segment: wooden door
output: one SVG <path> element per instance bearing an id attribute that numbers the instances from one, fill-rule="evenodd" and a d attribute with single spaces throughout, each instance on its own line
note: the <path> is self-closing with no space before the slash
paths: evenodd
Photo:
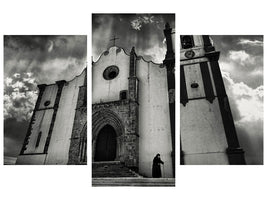
<path id="1" fill-rule="evenodd" d="M 109 125 L 105 125 L 100 131 L 96 142 L 95 161 L 114 161 L 116 157 L 116 133 L 113 127 Z"/>

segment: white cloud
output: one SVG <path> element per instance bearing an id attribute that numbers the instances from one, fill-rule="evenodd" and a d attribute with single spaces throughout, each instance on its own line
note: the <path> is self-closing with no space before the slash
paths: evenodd
<path id="1" fill-rule="evenodd" d="M 32 77 L 33 73 L 29 72 L 25 72 L 25 75 L 29 76 L 27 77 Z"/>
<path id="2" fill-rule="evenodd" d="M 22 80 L 25 82 L 29 83 L 34 84 L 35 80 L 34 78 L 23 78 Z"/>
<path id="3" fill-rule="evenodd" d="M 152 61 L 156 63 L 162 63 L 164 59 L 165 53 L 166 55 L 166 47 L 162 47 L 160 48 L 157 46 L 153 46 L 155 47 L 152 47 L 148 49 L 146 49 L 143 53 L 144 56 L 148 56 L 152 57 Z"/>
<path id="4" fill-rule="evenodd" d="M 52 42 L 54 41 L 49 40 L 48 43 L 47 51 L 50 52 L 53 50 L 54 43 Z"/>
<path id="5" fill-rule="evenodd" d="M 221 60 L 220 65 L 221 70 L 229 72 L 233 70 L 233 65 L 231 63 L 222 61 Z"/>
<path id="6" fill-rule="evenodd" d="M 232 78 L 233 79 L 238 82 L 242 81 L 249 86 L 254 88 L 263 84 L 263 61 L 262 57 L 249 54 L 247 52 L 243 51 L 230 51 L 227 56 L 223 56 L 219 62 L 220 62 L 220 66 L 221 70 L 225 71 L 230 73 Z"/>
<path id="7" fill-rule="evenodd" d="M 239 44 L 247 45 L 256 46 L 263 46 L 263 41 L 255 40 L 241 39 L 240 40 L 238 43 Z"/>
<path id="8" fill-rule="evenodd" d="M 153 23 L 155 22 L 154 17 L 155 16 L 139 16 L 138 18 L 133 20 L 130 22 L 133 29 L 140 31 L 143 25 L 144 24 Z"/>
<path id="9" fill-rule="evenodd" d="M 19 73 L 15 73 L 13 76 L 16 78 L 20 78 L 20 74 Z"/>
<path id="10" fill-rule="evenodd" d="M 13 80 L 13 79 L 8 77 L 5 79 L 5 83 L 7 86 L 11 86 L 11 84 Z"/>
<path id="11" fill-rule="evenodd" d="M 25 84 L 24 83 L 20 81 L 16 81 L 11 87 L 16 88 L 21 88 L 25 86 Z"/>
<path id="12" fill-rule="evenodd" d="M 30 77 L 31 73 L 17 73 L 12 76 L 16 78 L 5 77 L 4 82 L 5 87 L 4 100 L 4 118 L 15 118 L 19 121 L 25 120 L 29 120 L 31 116 L 37 97 L 37 92 L 36 81 L 35 79 Z"/>
<path id="13" fill-rule="evenodd" d="M 232 60 L 241 62 L 241 64 L 243 64 L 250 59 L 251 59 L 250 55 L 245 52 L 244 50 L 239 50 L 241 51 L 229 51 L 229 56 L 231 60 L 232 58 Z"/>
<path id="14" fill-rule="evenodd" d="M 235 124 L 237 129 L 237 132 L 241 146 L 245 151 L 246 158 L 247 164 L 262 164 L 263 156 L 262 158 L 263 148 L 263 116 L 264 118 L 263 109 L 263 87 L 262 85 L 254 89 L 250 87 L 246 84 L 242 82 L 238 82 L 238 83 L 233 80 L 228 72 L 221 72 L 224 79 L 225 85 L 228 95 L 234 119 Z"/>
<path id="15" fill-rule="evenodd" d="M 263 118 L 263 106 L 262 102 L 258 101 L 257 98 L 253 98 L 249 99 L 241 98 L 243 99 L 237 100 L 238 107 L 240 111 L 240 114 L 242 118 L 240 121 L 246 122 L 250 122 L 260 120 L 264 119 Z"/>
<path id="16" fill-rule="evenodd" d="M 37 99 L 37 92 L 32 91 L 30 92 L 24 93 L 14 92 L 13 91 L 11 95 L 4 95 L 4 118 L 16 118 L 18 122 L 19 121 L 25 120 L 29 120 L 32 114 L 32 111 L 34 107 L 35 103 Z M 20 106 L 19 107 L 15 107 L 14 104 L 15 102 L 19 102 L 20 104 Z"/>
<path id="17" fill-rule="evenodd" d="M 257 68 L 249 73 L 251 74 L 249 75 L 254 76 L 259 76 L 263 77 L 263 68 Z"/>
<path id="18" fill-rule="evenodd" d="M 74 76 L 79 75 L 84 68 L 86 64 L 87 63 L 78 63 L 78 59 L 70 57 L 68 59 L 64 59 L 58 58 L 48 60 L 50 61 L 43 62 L 40 66 L 43 70 L 40 75 L 42 75 L 38 78 L 41 79 L 42 77 L 41 83 L 44 83 L 49 84 L 49 83 L 48 81 L 44 82 L 44 80 L 49 80 L 53 81 L 54 82 L 49 82 L 53 83 L 58 80 L 64 80 L 68 81 L 74 78 Z"/>
<path id="19" fill-rule="evenodd" d="M 225 72 L 222 73 L 224 79 L 226 80 L 226 85 L 229 93 L 230 93 L 232 100 L 236 102 L 234 103 L 236 104 L 240 114 L 241 118 L 240 120 L 245 121 L 256 121 L 260 119 L 263 119 L 263 86 L 260 86 L 254 89 L 242 82 L 237 83 L 230 77 L 229 73 Z"/>
<path id="20" fill-rule="evenodd" d="M 149 57 L 150 57 L 153 62 L 158 63 L 158 64 L 163 63 L 164 57 L 165 59 L 166 51 L 167 51 L 165 39 L 161 42 L 163 43 L 158 43 L 158 38 L 154 35 L 153 34 L 150 38 L 149 45 L 151 47 L 146 48 L 143 52 L 142 50 L 142 56 Z"/>
<path id="21" fill-rule="evenodd" d="M 138 19 L 134 19 L 136 20 L 132 20 L 131 23 L 132 28 L 136 30 L 141 30 L 142 24 L 142 22 Z"/>

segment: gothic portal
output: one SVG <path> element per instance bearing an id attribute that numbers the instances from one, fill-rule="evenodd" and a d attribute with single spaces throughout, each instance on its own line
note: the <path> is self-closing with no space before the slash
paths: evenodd
<path id="1" fill-rule="evenodd" d="M 98 135 L 96 143 L 95 156 L 95 161 L 114 161 L 116 157 L 116 133 L 113 127 L 109 125 L 105 125 L 100 131 Z"/>

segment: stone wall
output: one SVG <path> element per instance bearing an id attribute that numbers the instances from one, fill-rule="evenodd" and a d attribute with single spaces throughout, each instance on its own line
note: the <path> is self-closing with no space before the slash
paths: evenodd
<path id="1" fill-rule="evenodd" d="M 86 155 L 87 147 L 87 102 L 86 98 L 87 88 L 86 86 L 81 86 L 79 92 L 79 93 L 74 121 L 74 122 L 71 139 L 68 164 L 87 164 L 87 153 Z"/>
<path id="2" fill-rule="evenodd" d="M 130 106 L 129 100 L 125 99 L 125 100 L 116 101 L 97 104 L 93 104 L 93 114 L 92 121 L 93 119 L 92 128 L 92 158 L 94 162 L 96 143 L 97 137 L 99 132 L 104 126 L 108 124 L 112 126 L 115 130 L 117 134 L 117 154 L 115 160 L 119 161 L 124 162 L 126 166 L 131 167 L 137 167 L 138 163 L 138 135 L 132 131 L 133 121 L 137 122 L 136 121 L 136 116 L 131 115 L 129 110 Z"/>

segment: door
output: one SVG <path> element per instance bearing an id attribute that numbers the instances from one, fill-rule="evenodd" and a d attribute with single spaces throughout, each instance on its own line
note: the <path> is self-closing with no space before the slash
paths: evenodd
<path id="1" fill-rule="evenodd" d="M 95 161 L 114 161 L 116 157 L 116 133 L 113 127 L 109 125 L 105 125 L 100 131 L 96 142 Z"/>

